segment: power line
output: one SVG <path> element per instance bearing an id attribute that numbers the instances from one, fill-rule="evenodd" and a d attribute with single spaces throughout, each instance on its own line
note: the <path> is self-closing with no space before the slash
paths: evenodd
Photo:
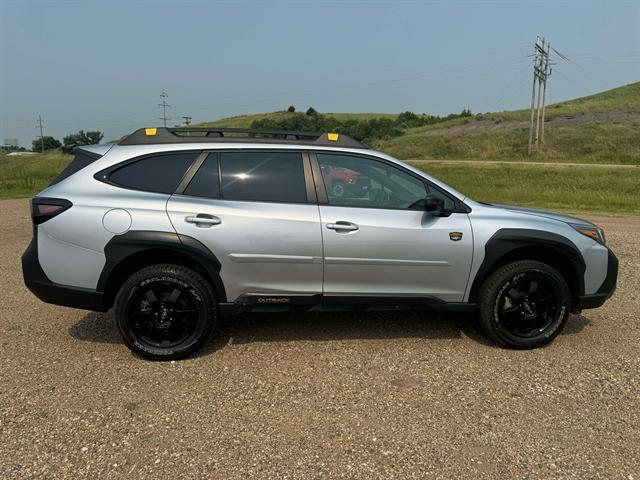
<path id="1" fill-rule="evenodd" d="M 38 119 L 38 125 L 36 125 L 36 128 L 39 128 L 40 132 L 41 148 L 41 152 L 44 153 L 44 142 L 43 129 L 46 129 L 43 124 L 43 120 L 39 114 Z"/>
<path id="2" fill-rule="evenodd" d="M 191 124 L 192 117 L 190 116 L 182 116 L 183 117 L 180 117 L 184 119 L 184 123 L 187 127 L 188 126 Z"/>
<path id="3" fill-rule="evenodd" d="M 530 130 L 528 148 L 528 154 L 531 154 L 533 148 L 538 149 L 540 144 L 544 144 L 544 128 L 545 108 L 547 80 L 551 73 L 549 58 L 550 48 L 550 43 L 544 39 L 537 36 L 534 46 L 534 71 L 531 104 Z"/>
<path id="4" fill-rule="evenodd" d="M 166 129 L 167 124 L 167 120 L 170 120 L 170 118 L 166 116 L 166 108 L 171 106 L 165 101 L 168 97 L 168 96 L 163 88 L 161 95 L 160 94 L 161 99 L 161 103 L 157 105 L 162 108 L 162 117 L 159 119 L 163 121 L 163 125 Z"/>

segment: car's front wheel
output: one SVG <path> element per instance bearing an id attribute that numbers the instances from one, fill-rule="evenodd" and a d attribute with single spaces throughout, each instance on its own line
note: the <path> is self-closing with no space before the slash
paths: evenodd
<path id="1" fill-rule="evenodd" d="M 571 293 L 566 281 L 558 271 L 543 262 L 528 260 L 521 260 L 505 265 L 490 275 L 483 285 L 480 292 L 480 319 L 483 330 L 490 338 L 500 344 L 511 348 L 524 349 L 540 347 L 552 341 L 560 332 L 564 326 L 570 313 L 571 305 Z"/>
<path id="2" fill-rule="evenodd" d="M 195 351 L 206 341 L 215 323 L 215 298 L 209 283 L 199 274 L 187 268 L 178 265 L 162 264 L 147 267 L 137 272 L 126 280 L 116 297 L 114 307 L 115 317 L 120 331 L 125 342 L 130 349 L 144 357 L 155 360 L 169 360 L 181 358 Z"/>

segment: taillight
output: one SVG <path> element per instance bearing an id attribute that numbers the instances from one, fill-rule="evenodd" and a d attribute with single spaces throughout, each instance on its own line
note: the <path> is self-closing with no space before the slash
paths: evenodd
<path id="1" fill-rule="evenodd" d="M 63 199 L 40 197 L 36 197 L 31 200 L 31 214 L 33 225 L 41 224 L 70 208 L 72 204 L 70 201 Z"/>

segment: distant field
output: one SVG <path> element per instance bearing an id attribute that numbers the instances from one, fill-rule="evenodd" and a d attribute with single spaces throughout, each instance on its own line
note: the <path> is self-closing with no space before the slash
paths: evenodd
<path id="1" fill-rule="evenodd" d="M 58 153 L 40 154 L 28 156 L 12 156 L 0 155 L 0 198 L 11 198 L 30 197 L 46 187 L 49 183 L 71 160 L 71 156 Z"/>
<path id="2" fill-rule="evenodd" d="M 640 184 L 640 168 L 626 168 L 610 169 L 601 167 L 521 165 L 430 164 L 426 161 L 413 164 L 477 200 L 525 205 L 589 213 L 612 213 L 640 215 L 640 196 L 637 189 Z M 70 160 L 70 156 L 58 154 L 47 154 L 25 157 L 14 157 L 0 156 L 0 198 L 12 198 L 29 197 L 43 189 Z"/>
<path id="3" fill-rule="evenodd" d="M 515 165 L 511 164 L 479 165 L 465 163 L 464 165 L 440 164 L 430 165 L 426 162 L 415 163 L 409 162 L 476 200 L 499 203 L 507 203 L 583 213 L 612 213 L 640 215 L 640 167 L 611 169 L 598 167 L 578 166 Z"/>

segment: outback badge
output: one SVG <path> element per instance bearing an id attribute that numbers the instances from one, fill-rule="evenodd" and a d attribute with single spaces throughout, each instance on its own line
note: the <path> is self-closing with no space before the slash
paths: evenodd
<path id="1" fill-rule="evenodd" d="M 462 239 L 463 235 L 463 233 L 461 232 L 451 232 L 450 231 L 449 236 L 452 241 L 458 241 Z"/>

